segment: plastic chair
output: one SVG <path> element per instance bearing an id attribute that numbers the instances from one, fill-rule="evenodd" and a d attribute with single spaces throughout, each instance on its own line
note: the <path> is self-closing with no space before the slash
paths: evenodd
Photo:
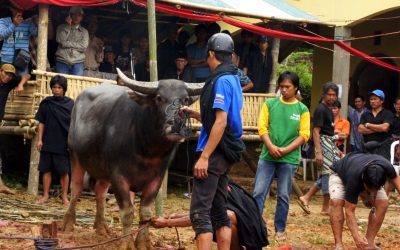
<path id="1" fill-rule="evenodd" d="M 306 181 L 307 179 L 307 163 L 310 163 L 312 178 L 313 182 L 315 179 L 315 171 L 313 163 L 315 162 L 315 159 L 309 157 L 312 155 L 313 147 L 308 143 L 304 143 L 301 147 L 300 154 L 300 158 L 303 169 L 303 181 Z"/>
<path id="2" fill-rule="evenodd" d="M 396 146 L 399 145 L 399 140 L 394 141 L 391 145 L 390 150 L 390 161 L 393 166 L 394 167 L 397 174 L 398 176 L 400 171 L 400 166 L 399 164 L 398 166 L 399 162 L 395 162 L 395 154 Z M 400 159 L 396 159 L 399 160 L 400 160 Z"/>

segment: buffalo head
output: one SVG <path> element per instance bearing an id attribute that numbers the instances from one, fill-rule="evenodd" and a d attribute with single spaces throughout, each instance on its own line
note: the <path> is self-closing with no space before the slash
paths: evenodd
<path id="1" fill-rule="evenodd" d="M 143 82 L 130 79 L 121 71 L 117 68 L 118 76 L 125 82 L 125 86 L 131 89 L 136 93 L 138 93 L 148 100 L 150 99 L 151 103 L 155 105 L 159 111 L 159 113 L 164 120 L 163 134 L 170 140 L 179 140 L 183 137 L 181 129 L 183 120 L 179 115 L 179 109 L 183 106 L 187 106 L 192 104 L 196 100 L 195 96 L 199 96 L 205 83 L 187 83 L 180 80 L 172 79 L 163 80 L 152 82 Z"/>

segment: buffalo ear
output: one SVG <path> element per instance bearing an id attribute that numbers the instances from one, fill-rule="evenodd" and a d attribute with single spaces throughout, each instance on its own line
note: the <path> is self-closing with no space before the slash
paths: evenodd
<path id="1" fill-rule="evenodd" d="M 188 105 L 190 106 L 191 105 L 199 99 L 199 95 L 195 95 L 197 96 L 190 96 L 189 98 Z"/>
<path id="2" fill-rule="evenodd" d="M 129 98 L 136 102 L 137 104 L 142 105 L 149 105 L 153 103 L 153 102 L 152 98 L 147 95 L 142 94 L 134 91 L 130 89 L 126 91 L 128 92 L 127 93 L 129 97 Z"/>

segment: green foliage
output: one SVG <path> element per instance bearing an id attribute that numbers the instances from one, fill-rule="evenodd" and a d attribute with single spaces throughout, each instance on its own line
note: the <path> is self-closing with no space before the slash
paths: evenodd
<path id="1" fill-rule="evenodd" d="M 299 89 L 303 98 L 302 102 L 310 109 L 311 99 L 312 77 L 313 61 L 312 63 L 313 57 L 313 50 L 304 50 L 302 51 L 298 51 L 294 52 L 287 57 L 278 67 L 278 75 L 285 71 L 289 71 L 297 73 L 300 79 L 300 85 Z"/>

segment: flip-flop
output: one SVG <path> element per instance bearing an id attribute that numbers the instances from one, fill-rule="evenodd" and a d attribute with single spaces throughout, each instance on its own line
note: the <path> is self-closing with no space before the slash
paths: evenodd
<path id="1" fill-rule="evenodd" d="M 298 198 L 297 202 L 301 208 L 302 208 L 305 213 L 310 214 L 311 212 L 309 206 L 305 204 L 299 199 Z"/>

